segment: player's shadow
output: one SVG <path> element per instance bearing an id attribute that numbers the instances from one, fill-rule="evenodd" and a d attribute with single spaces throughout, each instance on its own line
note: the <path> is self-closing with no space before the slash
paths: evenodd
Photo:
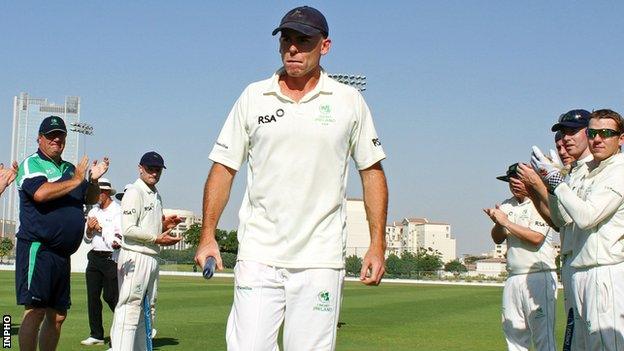
<path id="1" fill-rule="evenodd" d="M 10 330 L 10 335 L 13 336 L 18 335 L 19 331 L 20 324 L 13 324 L 12 322 Z"/>
<path id="2" fill-rule="evenodd" d="M 172 338 L 168 337 L 160 338 L 160 337 L 152 340 L 152 344 L 155 349 L 164 346 L 179 345 L 179 342 L 177 338 Z"/>

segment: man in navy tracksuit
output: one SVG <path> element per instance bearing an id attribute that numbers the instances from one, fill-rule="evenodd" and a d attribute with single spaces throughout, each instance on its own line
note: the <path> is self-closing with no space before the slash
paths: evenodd
<path id="1" fill-rule="evenodd" d="M 42 121 L 39 131 L 37 152 L 29 156 L 20 164 L 16 181 L 20 199 L 20 226 L 17 234 L 16 259 L 16 289 L 17 303 L 26 307 L 19 333 L 20 350 L 36 350 L 38 342 L 40 350 L 52 350 L 56 349 L 62 326 L 71 303 L 70 296 L 70 257 L 79 247 L 82 239 L 85 222 L 83 207 L 84 203 L 91 204 L 96 202 L 100 191 L 97 180 L 108 170 L 108 158 L 100 162 L 94 161 L 91 168 L 91 176 L 89 181 L 84 179 L 90 164 L 86 155 L 76 167 L 61 158 L 65 145 L 67 130 L 64 122 L 59 116 L 49 116 Z"/>

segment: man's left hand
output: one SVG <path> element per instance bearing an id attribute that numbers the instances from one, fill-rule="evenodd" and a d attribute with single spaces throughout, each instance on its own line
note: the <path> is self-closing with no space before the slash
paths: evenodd
<path id="1" fill-rule="evenodd" d="M 368 250 L 365 256 L 362 264 L 362 268 L 360 274 L 360 280 L 363 284 L 368 285 L 379 285 L 385 272 L 385 260 L 384 251 L 383 247 L 371 246 Z"/>
<path id="2" fill-rule="evenodd" d="M 490 208 L 484 209 L 484 211 L 490 218 L 494 223 L 503 226 L 509 221 L 508 216 L 500 209 L 500 205 L 496 203 L 495 208 Z"/>
<path id="3" fill-rule="evenodd" d="M 517 170 L 518 178 L 528 187 L 535 189 L 539 187 L 543 182 L 540 177 L 532 167 L 523 163 L 519 163 Z"/>
<path id="4" fill-rule="evenodd" d="M 91 168 L 91 179 L 95 181 L 97 180 L 107 172 L 109 165 L 109 161 L 108 157 L 104 157 L 102 161 L 100 163 L 96 160 L 93 161 Z"/>
<path id="5" fill-rule="evenodd" d="M 172 215 L 168 216 L 163 216 L 162 224 L 164 230 L 167 230 L 175 228 L 178 224 L 182 222 L 182 219 L 176 215 Z"/>

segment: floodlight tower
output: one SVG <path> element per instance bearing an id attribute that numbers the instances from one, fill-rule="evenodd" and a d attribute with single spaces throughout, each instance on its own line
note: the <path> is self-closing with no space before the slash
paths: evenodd
<path id="1" fill-rule="evenodd" d="M 84 150 L 83 153 L 86 154 L 86 136 L 89 135 L 89 136 L 94 134 L 94 130 L 93 126 L 87 123 L 83 122 L 77 122 L 73 123 L 70 123 L 71 129 L 70 127 L 70 131 L 71 131 L 84 135 L 83 140 L 83 146 Z"/>
<path id="2" fill-rule="evenodd" d="M 329 74 L 329 77 L 335 79 L 341 83 L 349 85 L 357 89 L 361 92 L 366 91 L 366 76 L 362 75 L 337 74 Z"/>

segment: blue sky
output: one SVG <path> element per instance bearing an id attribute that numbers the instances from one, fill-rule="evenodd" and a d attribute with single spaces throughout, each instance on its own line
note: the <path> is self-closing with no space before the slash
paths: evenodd
<path id="1" fill-rule="evenodd" d="M 143 152 L 154 149 L 163 155 L 168 166 L 160 185 L 166 207 L 185 208 L 200 212 L 203 184 L 211 163 L 206 157 L 233 102 L 248 83 L 265 78 L 280 66 L 277 39 L 270 34 L 288 8 L 306 4 L 319 8 L 328 18 L 333 47 L 322 63 L 328 72 L 366 74 L 369 86 L 364 94 L 374 116 L 377 129 L 388 157 L 384 163 L 390 186 L 389 221 L 418 216 L 451 223 L 458 242 L 458 254 L 490 250 L 490 222 L 480 209 L 508 197 L 507 185 L 495 179 L 513 162 L 527 160 L 531 145 L 552 146 L 550 127 L 560 114 L 572 108 L 610 108 L 624 113 L 624 21 L 624 2 L 504 1 L 408 1 L 214 2 L 203 1 L 165 2 L 37 2 L 4 2 L 0 7 L 0 81 L 0 161 L 9 160 L 13 97 L 21 91 L 59 103 L 69 94 L 82 97 L 82 119 L 94 125 L 97 133 L 87 141 L 87 153 L 93 158 L 109 155 L 112 161 L 109 177 L 120 188 L 136 178 L 136 165 Z M 219 227 L 235 229 L 245 178 L 238 174 L 230 201 Z M 351 173 L 348 197 L 360 197 L 361 186 L 356 172 Z"/>

